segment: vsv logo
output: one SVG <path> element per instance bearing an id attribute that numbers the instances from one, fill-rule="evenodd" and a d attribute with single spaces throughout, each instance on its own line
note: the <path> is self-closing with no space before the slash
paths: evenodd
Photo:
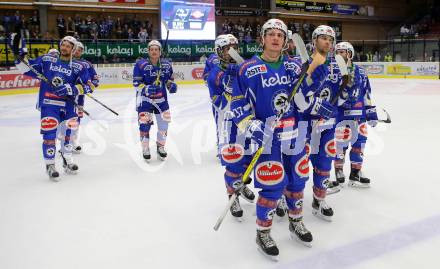
<path id="1" fill-rule="evenodd" d="M 281 77 L 277 74 L 275 74 L 275 77 L 270 77 L 266 79 L 262 77 L 262 84 L 263 88 L 270 87 L 278 85 L 287 85 L 291 83 L 289 76 L 281 76 Z"/>
<path id="2" fill-rule="evenodd" d="M 58 65 L 53 65 L 51 62 L 49 70 L 50 69 L 52 71 L 63 73 L 69 76 L 71 76 L 72 72 L 72 70 L 70 69 L 68 69 Z"/>

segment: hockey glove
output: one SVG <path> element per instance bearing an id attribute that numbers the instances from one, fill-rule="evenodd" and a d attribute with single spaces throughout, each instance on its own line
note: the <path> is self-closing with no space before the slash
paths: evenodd
<path id="1" fill-rule="evenodd" d="M 54 94 L 56 94 L 56 95 L 61 97 L 66 96 L 75 96 L 79 94 L 79 90 L 74 86 L 72 86 L 69 84 L 65 84 L 60 86 L 56 88 L 55 87 Z"/>
<path id="2" fill-rule="evenodd" d="M 336 113 L 336 108 L 331 104 L 329 102 L 318 97 L 314 97 L 316 98 L 313 98 L 309 108 L 310 114 L 313 115 L 319 116 L 325 119 L 328 119 L 334 117 Z"/>
<path id="3" fill-rule="evenodd" d="M 376 110 L 376 106 L 366 106 L 366 118 L 368 125 L 372 126 L 370 127 L 374 127 L 377 125 L 378 121 L 378 116 Z"/>
<path id="4" fill-rule="evenodd" d="M 172 81 L 168 81 L 167 84 L 168 91 L 172 94 L 173 94 L 177 92 L 177 85 L 176 83 Z"/>
<path id="5" fill-rule="evenodd" d="M 247 129 L 247 133 L 250 138 L 256 143 L 258 144 L 258 147 L 260 147 L 271 139 L 272 135 L 272 130 L 271 132 L 270 128 L 265 128 L 264 132 L 263 129 L 264 125 L 262 121 L 255 119 L 253 121 L 252 119 Z"/>

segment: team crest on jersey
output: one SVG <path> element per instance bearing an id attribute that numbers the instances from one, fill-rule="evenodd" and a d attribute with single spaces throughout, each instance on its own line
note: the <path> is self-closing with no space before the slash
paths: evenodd
<path id="1" fill-rule="evenodd" d="M 235 163 L 241 160 L 244 156 L 244 149 L 242 145 L 238 144 L 231 144 L 229 145 L 225 145 L 221 150 L 222 159 L 227 163 Z"/>
<path id="2" fill-rule="evenodd" d="M 63 85 L 64 83 L 63 78 L 59 77 L 60 76 L 56 76 L 52 78 L 51 83 L 53 86 L 58 87 Z"/>
<path id="3" fill-rule="evenodd" d="M 299 159 L 295 165 L 295 172 L 301 177 L 307 177 L 309 173 L 309 160 L 307 155 L 306 155 Z"/>
<path id="4" fill-rule="evenodd" d="M 257 165 L 255 172 L 256 177 L 255 175 L 257 181 L 262 184 L 271 186 L 280 183 L 284 178 L 284 169 L 281 163 L 280 162 L 272 161 L 267 161 L 261 163 Z"/>
<path id="5" fill-rule="evenodd" d="M 246 75 L 249 79 L 250 78 L 256 75 L 260 74 L 267 73 L 267 69 L 266 65 L 262 64 L 260 65 L 256 65 L 251 67 L 246 70 Z"/>
<path id="6" fill-rule="evenodd" d="M 330 101 L 331 92 L 330 88 L 326 87 L 322 89 L 320 93 L 320 98 L 326 100 L 326 101 Z"/>
<path id="7" fill-rule="evenodd" d="M 292 106 L 291 105 L 288 101 L 288 97 L 287 93 L 283 90 L 282 90 L 275 93 L 273 98 L 272 101 L 272 105 L 273 111 L 277 114 L 281 113 L 282 111 L 285 115 L 286 114 L 292 110 Z"/>

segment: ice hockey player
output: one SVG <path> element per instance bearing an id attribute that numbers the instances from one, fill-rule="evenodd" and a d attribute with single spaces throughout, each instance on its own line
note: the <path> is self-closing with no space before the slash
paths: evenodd
<path id="1" fill-rule="evenodd" d="M 363 152 L 367 139 L 367 124 L 374 128 L 378 121 L 376 108 L 371 101 L 371 87 L 367 76 L 363 68 L 352 63 L 355 52 L 353 46 L 348 42 L 341 42 L 336 45 L 336 53 L 342 56 L 347 63 L 350 73 L 353 86 L 347 89 L 347 99 L 342 106 L 338 107 L 338 126 L 336 130 L 337 152 L 336 159 L 334 165 L 335 169 L 336 181 L 331 184 L 332 188 L 340 188 L 345 182 L 345 178 L 343 169 L 347 148 L 351 145 L 350 155 L 351 169 L 348 185 L 352 187 L 369 187 L 370 179 L 362 176 L 361 170 L 363 162 Z"/>
<path id="2" fill-rule="evenodd" d="M 336 112 L 333 116 L 325 120 L 318 116 L 314 115 L 305 115 L 304 118 L 308 120 L 308 146 L 310 150 L 309 158 L 313 167 L 313 192 L 312 213 L 319 218 L 330 221 L 334 213 L 332 208 L 327 204 L 325 200 L 330 179 L 330 175 L 332 164 L 336 154 L 336 147 L 334 138 L 336 119 Z M 323 84 L 313 90 L 315 98 L 319 98 L 328 102 L 332 100 L 334 96 L 339 94 L 339 86 L 342 80 L 339 69 L 336 63 L 329 58 L 329 53 L 335 45 L 335 32 L 330 26 L 324 25 L 320 25 L 312 33 L 313 52 L 311 56 L 312 59 L 317 56 L 326 58 L 326 79 Z M 332 108 L 336 111 L 336 107 Z"/>
<path id="3" fill-rule="evenodd" d="M 173 71 L 171 63 L 166 60 L 160 58 L 162 47 L 160 42 L 156 40 L 152 40 L 147 44 L 148 52 L 148 58 L 144 59 L 139 59 L 134 66 L 133 77 L 133 85 L 136 90 L 138 119 L 140 135 L 140 139 L 142 147 L 143 157 L 149 163 L 151 156 L 149 145 L 150 135 L 150 129 L 153 124 L 153 115 L 155 115 L 157 127 L 157 134 L 156 143 L 158 159 L 165 160 L 167 156 L 165 148 L 168 126 L 171 120 L 171 116 L 168 101 L 167 90 L 172 94 L 177 92 L 177 86 L 174 80 Z"/>
<path id="4" fill-rule="evenodd" d="M 236 37 L 231 34 L 227 34 L 218 36 L 215 41 L 215 48 L 220 64 L 213 66 L 208 75 L 207 79 L 212 105 L 217 112 L 218 119 L 217 126 L 217 130 L 221 163 L 225 168 L 224 178 L 228 197 L 230 197 L 234 192 L 238 192 L 242 197 L 251 202 L 255 199 L 255 195 L 242 181 L 242 177 L 250 161 L 249 155 L 245 155 L 246 141 L 245 137 L 237 132 L 237 127 L 233 121 L 233 112 L 231 111 L 232 91 L 232 83 L 237 73 L 238 67 L 234 59 L 230 56 L 228 52 L 231 47 L 238 51 L 238 41 Z M 240 205 L 238 195 L 230 209 L 231 215 L 240 220 L 243 215 L 243 211 Z"/>
<path id="5" fill-rule="evenodd" d="M 78 127 L 78 119 L 75 109 L 75 97 L 79 94 L 91 92 L 90 88 L 87 84 L 88 74 L 82 64 L 72 59 L 74 53 L 76 48 L 76 39 L 70 36 L 66 36 L 60 42 L 60 58 L 47 54 L 34 59 L 27 59 L 25 55 L 26 50 L 23 45 L 18 45 L 20 57 L 16 64 L 18 69 L 26 75 L 41 79 L 43 75 L 50 83 L 46 83 L 43 79 L 41 82 L 37 107 L 41 113 L 41 133 L 43 137 L 42 149 L 43 155 L 46 165 L 46 170 L 50 178 L 55 181 L 59 181 L 59 173 L 56 169 L 55 164 L 56 144 L 57 128 L 64 128 L 72 130 Z M 67 137 L 61 147 L 61 154 L 63 158 L 63 167 L 67 173 L 76 173 L 79 167 L 72 161 L 72 146 L 69 139 Z M 24 62 L 28 62 L 29 66 Z"/>
<path id="6" fill-rule="evenodd" d="M 207 85 L 208 83 L 208 78 L 211 70 L 218 66 L 220 64 L 220 60 L 217 53 L 216 52 L 214 53 L 210 54 L 205 63 L 205 67 L 203 73 L 203 78 Z M 210 91 L 210 95 L 212 106 L 212 111 L 214 119 L 216 126 L 216 132 L 217 130 L 216 137 L 217 157 L 220 158 L 219 146 L 218 121 L 218 111 L 215 105 L 213 103 L 219 100 L 214 100 L 211 98 L 217 98 L 218 95 L 212 95 Z M 219 35 L 216 39 L 223 38 L 227 35 Z M 209 84 L 208 87 L 209 89 Z"/>
<path id="7" fill-rule="evenodd" d="M 74 59 L 81 63 L 87 71 L 89 76 L 88 84 L 91 89 L 94 90 L 99 86 L 99 78 L 94 68 L 93 64 L 86 60 L 81 58 L 84 50 L 84 46 L 81 41 L 77 41 L 77 48 L 74 54 Z M 72 140 L 73 149 L 73 153 L 79 154 L 82 148 L 79 143 L 79 135 L 81 119 L 83 118 L 84 114 L 83 109 L 85 101 L 85 96 L 83 94 L 78 95 L 76 100 L 77 104 L 78 126 L 77 130 L 70 136 Z"/>
<path id="8" fill-rule="evenodd" d="M 327 102 L 312 96 L 311 89 L 318 87 L 326 77 L 325 57 L 315 57 L 308 69 L 306 75 L 294 97 L 295 105 L 286 102 L 301 74 L 301 62 L 290 60 L 283 52 L 287 45 L 287 26 L 280 19 L 269 19 L 262 27 L 261 32 L 263 52 L 240 64 L 238 74 L 234 81 L 232 102 L 231 106 L 234 112 L 234 120 L 241 131 L 251 138 L 257 147 L 265 147 L 254 168 L 254 181 L 255 187 L 260 189 L 256 207 L 257 219 L 257 231 L 256 242 L 259 250 L 269 258 L 276 259 L 279 253 L 279 249 L 271 236 L 272 219 L 279 199 L 284 192 L 289 210 L 289 228 L 292 237 L 304 244 L 310 246 L 313 239 L 311 232 L 304 226 L 302 214 L 303 193 L 308 173 L 308 164 L 303 143 L 303 147 L 296 147 L 295 143 L 297 138 L 304 142 L 305 137 L 299 138 L 298 126 L 299 112 L 321 116 L 328 119 L 333 113 L 333 107 Z"/>

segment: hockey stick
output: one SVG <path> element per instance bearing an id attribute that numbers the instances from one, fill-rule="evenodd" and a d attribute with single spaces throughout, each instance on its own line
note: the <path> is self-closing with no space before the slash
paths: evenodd
<path id="1" fill-rule="evenodd" d="M 302 39 L 298 34 L 294 34 L 292 38 L 298 50 L 303 65 L 302 67 L 302 71 L 299 78 L 287 100 L 285 104 L 290 104 L 297 91 L 305 77 L 309 64 L 309 57 L 306 50 L 304 43 Z M 214 230 L 217 231 L 226 216 L 229 209 L 230 209 L 238 194 L 244 186 L 238 189 L 230 196 L 229 201 L 226 207 L 218 219 L 214 227 Z M 265 148 L 264 142 L 263 144 L 257 151 L 253 157 L 245 172 L 242 177 L 242 183 L 248 178 Z M 283 116 L 285 112 L 283 109 L 281 112 L 276 115 L 276 122 L 278 122 Z M 231 57 L 234 57 L 234 53 L 232 50 Z M 235 57 L 234 60 L 239 61 L 238 56 L 236 60 Z M 231 48 L 229 51 L 231 52 Z"/>
<path id="2" fill-rule="evenodd" d="M 114 114 L 118 116 L 119 116 L 119 114 L 109 107 L 97 99 L 89 93 L 84 94 L 87 96 L 105 108 Z"/>
<path id="3" fill-rule="evenodd" d="M 389 113 L 383 108 L 381 109 L 386 113 L 387 117 L 387 119 L 385 120 L 378 120 L 378 122 L 386 123 L 390 124 L 388 123 L 391 123 L 391 118 Z"/>
<path id="4" fill-rule="evenodd" d="M 342 84 L 341 84 L 337 93 L 331 100 L 331 104 L 334 105 L 335 105 L 343 90 L 344 90 L 348 83 L 349 77 L 347 64 L 346 63 L 342 56 L 338 55 L 336 55 L 335 58 L 335 60 L 339 68 L 342 75 Z"/>

